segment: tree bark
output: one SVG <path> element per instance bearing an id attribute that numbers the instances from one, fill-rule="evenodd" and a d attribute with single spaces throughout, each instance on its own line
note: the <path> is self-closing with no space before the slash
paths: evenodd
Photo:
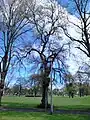
<path id="1" fill-rule="evenodd" d="M 49 68 L 45 62 L 44 68 L 43 72 L 44 70 L 43 74 L 42 81 L 42 94 L 41 107 L 47 109 L 49 107 L 48 102 L 48 89 L 50 81 L 49 75 L 51 70 L 50 67 Z"/>
<path id="2" fill-rule="evenodd" d="M 48 105 L 48 86 L 44 84 L 42 87 L 42 98 L 41 103 L 42 107 L 47 109 Z"/>
<path id="3" fill-rule="evenodd" d="M 0 107 L 1 105 L 1 98 L 2 100 L 1 92 L 1 88 L 0 91 Z"/>
<path id="4" fill-rule="evenodd" d="M 3 94 L 3 91 L 0 87 L 0 105 L 1 107 L 1 102 Z"/>
<path id="5" fill-rule="evenodd" d="M 1 73 L 1 77 L 0 86 L 0 105 L 1 107 L 1 102 L 3 94 L 4 84 L 5 79 L 6 75 L 6 72 L 5 74 Z"/>

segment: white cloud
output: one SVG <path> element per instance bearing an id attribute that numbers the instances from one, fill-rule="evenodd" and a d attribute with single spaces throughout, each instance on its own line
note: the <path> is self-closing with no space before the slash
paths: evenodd
<path id="1" fill-rule="evenodd" d="M 89 60 L 89 59 L 86 55 L 86 54 L 82 52 L 82 51 L 75 47 L 80 46 L 83 50 L 84 48 L 85 47 L 81 46 L 82 45 L 77 42 L 72 42 L 71 47 L 71 51 L 70 49 L 71 54 L 69 58 L 68 59 L 67 63 L 70 67 L 69 68 L 70 72 L 73 74 L 77 71 L 79 66 L 82 65 L 82 62 L 88 62 Z M 78 40 L 81 40 L 81 34 L 79 33 L 81 33 L 80 29 L 76 26 L 74 24 L 78 25 L 79 27 L 81 25 L 80 20 L 73 15 L 69 15 L 69 21 L 72 22 L 68 24 L 70 25 L 68 29 L 68 34 L 69 32 L 70 36 Z"/>

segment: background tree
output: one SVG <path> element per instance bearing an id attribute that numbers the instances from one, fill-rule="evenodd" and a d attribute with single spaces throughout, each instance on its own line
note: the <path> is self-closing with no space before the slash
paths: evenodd
<path id="1" fill-rule="evenodd" d="M 75 92 L 75 81 L 73 76 L 69 73 L 65 75 L 65 78 L 66 88 L 70 99 L 71 96 L 73 99 Z"/>
<path id="2" fill-rule="evenodd" d="M 89 77 L 90 73 L 90 69 L 89 64 L 85 63 L 82 63 L 82 64 L 79 68 L 75 75 L 75 80 L 77 84 L 79 91 L 80 98 L 82 95 L 83 97 L 85 93 L 85 96 L 87 94 L 88 96 L 89 89 L 88 91 L 89 86 L 88 86 L 90 83 L 90 75 Z M 87 90 L 86 88 L 87 85 Z M 87 93 L 86 94 L 86 92 L 87 92 Z"/>
<path id="3" fill-rule="evenodd" d="M 39 74 L 33 74 L 28 77 L 28 81 L 30 82 L 31 86 L 30 87 L 32 92 L 32 96 L 37 97 L 37 96 L 41 96 L 41 75 Z M 27 84 L 28 84 L 28 83 L 27 82 Z"/>

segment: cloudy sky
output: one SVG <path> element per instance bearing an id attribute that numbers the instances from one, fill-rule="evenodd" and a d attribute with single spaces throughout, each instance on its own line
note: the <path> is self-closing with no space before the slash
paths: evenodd
<path id="1" fill-rule="evenodd" d="M 69 66 L 69 70 L 72 74 L 76 74 L 75 73 L 77 70 L 80 64 L 82 64 L 82 61 L 86 61 L 89 59 L 86 59 L 87 56 L 79 50 L 75 48 L 77 44 L 72 43 L 74 44 L 71 45 L 71 49 L 70 53 L 71 53 L 67 61 L 67 63 L 70 67 Z M 69 32 L 73 35 L 71 36 L 79 37 L 79 36 L 76 31 L 74 27 L 71 27 L 69 30 Z M 63 5 L 62 6 L 66 7 L 68 2 L 68 0 L 58 0 L 59 3 Z M 76 23 L 78 23 L 78 19 L 76 18 L 74 14 L 72 15 L 70 15 L 70 20 Z M 66 10 L 69 11 L 70 11 L 70 7 L 67 7 Z M 25 74 L 25 72 L 22 72 L 22 74 Z M 18 72 L 18 77 L 20 75 Z"/>
<path id="2" fill-rule="evenodd" d="M 71 46 L 71 51 L 70 49 L 71 54 L 69 58 L 68 59 L 67 63 L 70 67 L 69 66 L 69 70 L 72 74 L 76 74 L 75 73 L 78 69 L 79 66 L 82 65 L 82 62 L 88 62 L 89 60 L 89 58 L 81 51 L 76 48 L 76 47 L 80 45 L 76 43 L 78 42 L 73 42 L 73 44 Z M 72 4 L 71 0 L 58 0 L 59 3 L 63 4 L 64 8 L 65 6 L 67 11 L 68 11 L 69 21 L 70 21 L 76 24 L 76 25 L 80 25 L 80 21 L 79 20 L 76 16 L 77 15 L 76 11 L 73 10 L 73 2 Z M 79 39 L 81 39 L 81 35 L 78 33 L 79 29 L 73 25 L 71 24 L 70 23 L 70 28 L 68 30 L 69 32 L 68 33 L 73 37 Z"/>

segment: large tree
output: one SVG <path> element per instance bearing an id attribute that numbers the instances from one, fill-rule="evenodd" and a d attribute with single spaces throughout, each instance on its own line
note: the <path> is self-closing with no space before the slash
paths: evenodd
<path id="1" fill-rule="evenodd" d="M 14 63 L 16 59 L 12 59 L 14 58 L 13 57 L 15 58 L 16 54 L 18 58 L 18 56 L 16 51 L 18 51 L 18 48 L 20 48 L 20 47 L 18 40 L 19 38 L 20 40 L 20 36 L 30 30 L 30 28 L 28 29 L 27 27 L 28 23 L 26 19 L 24 19 L 25 8 L 24 5 L 24 1 L 20 0 L 0 0 L 0 75 L 1 73 L 0 78 L 0 106 L 1 104 L 1 99 L 3 91 L 5 80 L 7 73 L 11 63 L 11 59 L 13 63 Z M 17 46 L 19 45 L 19 47 L 15 48 L 17 47 L 15 46 Z"/>
<path id="2" fill-rule="evenodd" d="M 67 29 L 63 27 L 63 29 L 65 33 L 66 36 L 72 40 L 76 47 L 77 48 L 85 54 L 89 59 L 90 57 L 90 8 L 89 10 L 90 6 L 90 0 L 70 0 L 69 2 L 70 6 L 69 7 L 69 11 L 70 13 L 68 17 L 69 25 Z M 79 88 L 80 95 L 81 97 L 81 91 L 83 91 L 82 88 L 82 83 L 80 78 L 80 74 L 84 75 L 85 77 L 85 74 L 84 73 L 88 74 L 87 70 L 86 69 L 83 74 L 83 71 L 81 74 L 79 71 L 78 75 L 79 73 L 79 78 L 80 84 L 79 82 L 80 90 Z M 72 8 L 71 6 L 72 3 Z"/>
<path id="3" fill-rule="evenodd" d="M 56 72 L 61 72 L 61 67 L 63 64 L 65 59 L 66 51 L 66 47 L 67 43 L 64 41 L 63 40 L 63 32 L 61 26 L 63 26 L 65 27 L 67 23 L 66 21 L 67 15 L 65 10 L 60 6 L 58 4 L 56 1 L 48 0 L 47 0 L 43 3 L 42 1 L 39 5 L 37 1 L 38 0 L 30 2 L 32 1 L 26 1 L 28 2 L 27 7 L 28 5 L 28 11 L 26 15 L 26 17 L 30 23 L 33 28 L 34 35 L 36 36 L 35 40 L 36 41 L 32 40 L 30 45 L 26 45 L 24 50 L 22 51 L 25 51 L 24 56 L 25 57 L 29 55 L 30 54 L 37 62 L 38 60 L 38 68 L 40 68 L 42 76 L 42 95 L 41 106 L 47 108 L 48 102 L 48 89 L 50 81 L 50 73 L 52 69 L 52 66 L 54 67 L 53 70 Z M 54 64 L 57 62 L 57 65 Z M 31 57 L 30 58 L 31 60 Z"/>
<path id="4" fill-rule="evenodd" d="M 70 24 L 70 26 L 66 29 L 67 28 L 63 28 L 66 35 L 67 36 L 72 40 L 72 41 L 77 43 L 77 48 L 80 50 L 89 57 L 90 57 L 90 8 L 89 10 L 90 6 L 90 0 L 71 0 L 73 1 L 68 2 L 72 4 L 72 8 L 71 6 L 68 8 L 70 8 L 69 12 L 70 10 L 70 14 L 72 14 L 72 16 L 71 18 L 69 14 L 68 20 Z M 73 17 L 75 19 L 70 19 Z M 74 29 L 76 30 L 74 31 L 73 29 Z M 69 31 L 71 31 L 72 29 L 72 32 Z M 74 27 L 72 28 L 70 27 Z"/>

